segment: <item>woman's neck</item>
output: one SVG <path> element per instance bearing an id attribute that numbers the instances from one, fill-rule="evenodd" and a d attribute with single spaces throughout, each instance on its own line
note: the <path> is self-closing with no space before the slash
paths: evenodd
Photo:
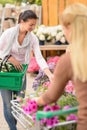
<path id="1" fill-rule="evenodd" d="M 19 35 L 26 35 L 27 33 L 27 32 L 22 25 L 20 25 L 19 30 Z"/>

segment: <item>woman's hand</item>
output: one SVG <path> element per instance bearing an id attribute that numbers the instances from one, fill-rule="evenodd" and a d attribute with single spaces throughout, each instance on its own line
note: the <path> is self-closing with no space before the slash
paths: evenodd
<path id="1" fill-rule="evenodd" d="M 41 96 L 39 97 L 37 97 L 31 98 L 36 101 L 37 105 L 40 106 L 46 105 L 46 104 Z"/>
<path id="2" fill-rule="evenodd" d="M 49 76 L 48 76 L 51 83 L 53 80 L 54 76 L 51 72 Z"/>
<path id="3" fill-rule="evenodd" d="M 9 62 L 13 64 L 16 70 L 21 70 L 19 71 L 23 70 L 23 68 L 19 61 L 18 61 L 13 57 L 11 56 L 8 60 Z"/>
<path id="4" fill-rule="evenodd" d="M 45 73 L 48 77 L 51 82 L 52 82 L 52 81 L 54 77 L 53 73 L 47 68 L 45 68 L 44 71 Z"/>

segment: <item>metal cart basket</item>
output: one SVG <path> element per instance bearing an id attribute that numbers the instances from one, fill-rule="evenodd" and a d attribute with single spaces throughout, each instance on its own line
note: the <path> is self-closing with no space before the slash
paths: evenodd
<path id="1" fill-rule="evenodd" d="M 33 125 L 33 121 L 31 116 L 26 114 L 25 112 L 24 114 L 24 112 L 20 106 L 20 105 L 17 100 L 13 100 L 11 101 L 12 107 L 12 113 L 15 119 L 17 119 L 22 126 L 23 126 L 25 130 L 76 130 L 76 122 L 75 120 L 71 121 L 67 121 L 59 123 L 54 127 L 53 128 L 42 126 L 41 127 L 40 122 L 39 120 L 43 118 L 50 118 L 56 115 L 61 115 L 73 113 L 78 111 L 76 110 L 79 108 L 75 107 L 71 108 L 67 110 L 61 110 L 53 112 L 48 112 L 38 111 L 36 114 L 36 119 L 37 121 L 35 125 Z"/>

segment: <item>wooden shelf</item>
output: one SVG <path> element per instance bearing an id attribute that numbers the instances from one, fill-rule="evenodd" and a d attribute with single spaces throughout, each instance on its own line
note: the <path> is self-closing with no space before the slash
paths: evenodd
<path id="1" fill-rule="evenodd" d="M 40 45 L 40 50 L 43 50 L 41 51 L 46 50 L 66 50 L 66 49 L 68 45 Z"/>
<path id="2" fill-rule="evenodd" d="M 66 48 L 69 46 L 67 45 L 40 45 L 40 49 L 44 58 L 46 59 L 48 56 L 52 56 L 56 53 L 54 52 L 60 51 L 58 52 L 62 51 L 64 52 L 65 50 L 66 52 Z"/>

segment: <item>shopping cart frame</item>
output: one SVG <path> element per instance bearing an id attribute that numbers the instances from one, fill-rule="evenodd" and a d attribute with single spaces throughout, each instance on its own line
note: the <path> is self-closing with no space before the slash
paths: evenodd
<path id="1" fill-rule="evenodd" d="M 13 115 L 15 119 L 17 119 L 20 124 L 26 129 L 24 130 L 48 130 L 52 127 L 48 127 L 42 126 L 40 124 L 40 120 L 44 118 L 51 118 L 51 117 L 59 115 L 60 117 L 60 115 L 64 115 L 77 112 L 78 111 L 78 107 L 74 107 L 67 110 L 61 110 L 52 112 L 50 111 L 47 112 L 39 111 L 36 113 L 36 121 L 37 119 L 35 127 L 32 127 L 32 122 L 31 124 L 32 120 L 32 117 L 31 116 L 26 114 L 26 112 L 25 114 L 22 108 L 21 108 L 17 100 L 13 100 L 11 101 L 12 107 L 11 106 L 12 110 L 12 115 Z M 56 126 L 55 124 L 55 128 L 57 126 L 63 126 L 76 123 L 76 121 L 74 120 L 70 121 L 69 121 L 58 123 Z M 31 122 L 28 121 L 31 120 Z"/>

